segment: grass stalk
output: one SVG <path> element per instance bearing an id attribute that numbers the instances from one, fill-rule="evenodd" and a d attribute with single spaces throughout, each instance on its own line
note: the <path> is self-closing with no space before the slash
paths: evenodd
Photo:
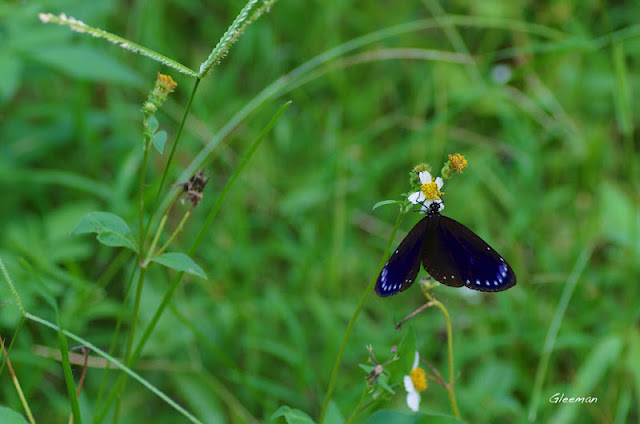
<path id="1" fill-rule="evenodd" d="M 357 318 L 365 302 L 375 285 L 378 275 L 386 261 L 397 231 L 405 213 L 404 208 L 399 213 L 388 242 L 381 262 L 378 268 L 378 272 L 369 284 L 357 305 L 351 318 L 347 325 L 343 339 L 337 355 L 334 364 L 329 383 L 318 421 L 319 424 L 323 423 L 332 394 L 334 389 L 343 355 L 354 325 Z"/>

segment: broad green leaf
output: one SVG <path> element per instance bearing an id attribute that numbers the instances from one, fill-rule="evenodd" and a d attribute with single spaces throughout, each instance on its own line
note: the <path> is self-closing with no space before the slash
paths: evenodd
<path id="1" fill-rule="evenodd" d="M 158 130 L 159 126 L 159 122 L 157 118 L 156 117 L 152 115 L 147 119 L 145 121 L 146 129 L 145 133 L 146 131 L 149 135 L 154 133 Z"/>
<path id="2" fill-rule="evenodd" d="M 106 212 L 95 211 L 83 216 L 72 232 L 73 235 L 97 232 L 97 240 L 108 246 L 117 247 L 126 247 L 138 253 L 138 247 L 133 237 L 130 229 L 124 220 L 118 216 L 114 214 Z"/>
<path id="3" fill-rule="evenodd" d="M 288 424 L 309 424 L 314 422 L 306 413 L 302 411 L 297 409 L 293 409 L 288 406 L 282 406 L 273 414 L 271 418 L 274 419 L 283 416 Z"/>
<path id="4" fill-rule="evenodd" d="M 165 253 L 151 260 L 153 261 L 178 271 L 183 271 L 200 277 L 207 280 L 207 277 L 203 270 L 188 256 L 186 254 L 174 252 L 175 253 Z"/>
<path id="5" fill-rule="evenodd" d="M 345 420 L 337 406 L 335 402 L 331 401 L 328 406 L 324 421 L 325 424 L 344 424 Z"/>
<path id="6" fill-rule="evenodd" d="M 102 83 L 111 83 L 129 86 L 139 86 L 142 82 L 140 76 L 123 62 L 116 59 L 111 55 L 105 53 L 105 50 L 82 45 L 65 45 L 63 46 L 51 46 L 36 50 L 31 52 L 31 58 L 48 65 L 73 78 Z"/>
<path id="7" fill-rule="evenodd" d="M 28 421 L 19 413 L 9 408 L 0 405 L 0 423 L 7 424 L 24 424 Z"/>
<path id="8" fill-rule="evenodd" d="M 167 135 L 166 131 L 160 131 L 156 133 L 151 137 L 151 140 L 154 146 L 158 151 L 161 155 L 163 152 L 164 146 L 167 139 Z"/>
<path id="9" fill-rule="evenodd" d="M 413 326 L 409 326 L 398 346 L 397 352 L 398 360 L 391 363 L 388 367 L 392 372 L 401 374 L 402 375 L 407 375 L 411 370 L 414 362 L 417 345 L 415 330 Z M 402 376 L 394 376 L 394 381 L 401 381 Z"/>
<path id="10" fill-rule="evenodd" d="M 17 57 L 6 51 L 0 53 L 0 75 L 3 75 L 3 82 L 0 86 L 0 105 L 4 105 L 11 99 L 18 89 L 21 81 L 22 62 Z"/>

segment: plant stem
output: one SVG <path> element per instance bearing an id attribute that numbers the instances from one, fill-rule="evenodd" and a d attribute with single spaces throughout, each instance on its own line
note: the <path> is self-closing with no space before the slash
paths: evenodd
<path id="1" fill-rule="evenodd" d="M 131 354 L 133 347 L 135 332 L 140 308 L 142 291 L 144 283 L 144 279 L 147 268 L 141 266 L 139 275 L 135 301 L 131 324 L 126 350 L 124 364 L 127 366 L 131 366 Z M 121 395 L 117 398 L 113 421 L 114 423 L 118 422 L 122 397 Z M 126 383 L 126 376 L 123 375 L 119 391 L 118 392 L 122 395 L 124 391 Z"/>
<path id="2" fill-rule="evenodd" d="M 150 138 L 145 136 L 145 142 L 143 158 L 140 174 L 139 195 L 139 233 L 140 250 L 139 254 L 140 262 L 144 257 L 144 242 L 146 234 L 144 226 L 144 194 L 145 180 L 146 168 L 148 157 Z"/>
<path id="3" fill-rule="evenodd" d="M 345 424 L 351 424 L 359 414 L 365 407 L 369 405 L 369 403 L 364 403 L 368 389 L 368 385 L 365 385 L 365 387 L 362 394 L 357 406 L 356 407 L 354 411 L 349 418 L 345 422 Z"/>
<path id="4" fill-rule="evenodd" d="M 348 340 L 356 320 L 368 296 L 373 289 L 377 280 L 377 274 L 381 271 L 389 252 L 399 226 L 405 213 L 405 209 L 404 206 L 399 214 L 393 229 L 382 259 L 375 277 L 370 283 L 356 307 L 354 312 L 348 324 L 344 335 L 343 340 L 336 358 L 330 379 L 329 385 L 326 393 L 318 423 L 322 424 L 324 420 L 330 399 L 335 386 L 340 365 Z"/>
<path id="5" fill-rule="evenodd" d="M 168 174 L 169 169 L 176 149 L 182 133 L 189 112 L 198 87 L 200 82 L 200 78 L 196 78 L 194 85 L 181 122 L 177 132 L 175 142 L 173 143 L 171 151 L 166 164 L 164 170 L 161 181 L 159 185 L 154 204 L 158 202 L 163 189 L 164 183 Z M 149 222 L 149 224 L 151 220 L 151 216 Z"/>
<path id="6" fill-rule="evenodd" d="M 193 204 L 183 217 L 181 221 L 177 227 L 166 242 L 153 257 L 156 257 L 162 254 L 168 247 L 173 240 L 180 232 L 184 226 L 185 223 L 189 217 L 194 207 Z M 152 259 L 151 255 L 149 259 Z"/>
<path id="7" fill-rule="evenodd" d="M 262 131 L 242 158 L 241 162 L 227 183 L 216 201 L 199 233 L 188 252 L 189 256 L 193 254 L 206 234 L 217 213 L 223 204 L 227 194 L 230 190 L 233 184 L 257 148 L 287 108 L 292 104 L 290 100 L 282 106 L 267 125 Z M 170 284 L 161 302 L 141 337 L 131 357 L 130 367 L 135 363 L 156 325 L 170 301 L 175 290 L 180 282 L 184 272 L 179 272 L 174 278 Z"/>
<path id="8" fill-rule="evenodd" d="M 179 192 L 176 196 L 171 204 L 167 209 L 161 220 L 149 250 L 147 259 L 142 263 L 142 267 L 146 267 L 146 265 L 151 259 L 158 255 L 154 255 L 154 251 L 158 241 L 159 237 L 163 230 L 171 210 L 177 201 L 180 196 L 181 192 Z"/>
<path id="9" fill-rule="evenodd" d="M 21 402 L 24 408 L 30 423 L 35 424 L 35 421 L 23 392 L 20 384 L 18 380 L 17 376 L 14 371 L 6 349 L 5 348 L 4 340 L 0 337 L 1 350 L 4 355 L 6 359 L 7 366 L 13 382 Z"/>
<path id="10" fill-rule="evenodd" d="M 99 355 L 119 369 L 123 371 L 129 376 L 136 380 L 145 388 L 159 397 L 162 401 L 166 403 L 176 410 L 190 421 L 194 423 L 201 424 L 201 421 L 156 387 L 131 369 L 120 362 L 114 357 L 105 352 L 89 341 L 74 334 L 49 321 L 34 315 L 28 312 L 25 312 L 24 318 L 38 323 L 53 330 L 61 333 L 65 336 L 77 342 L 86 346 L 92 351 Z"/>
<path id="11" fill-rule="evenodd" d="M 449 365 L 449 382 L 444 386 L 447 391 L 448 395 L 455 418 L 461 419 L 461 418 L 454 392 L 454 357 L 453 353 L 452 330 L 450 316 L 445 306 L 440 301 L 436 299 L 427 291 L 423 289 L 423 292 L 428 299 L 430 304 L 440 309 L 445 317 L 447 328 L 448 359 Z"/>
<path id="12" fill-rule="evenodd" d="M 195 95 L 200 82 L 200 78 L 196 78 L 189 100 L 186 107 L 170 153 L 166 163 L 160 183 L 153 204 L 152 210 L 155 210 L 162 192 L 174 154 L 180 138 Z M 154 213 L 153 211 L 149 216 L 146 227 L 144 231 L 145 235 L 147 233 L 150 227 Z M 141 254 L 140 258 L 141 264 L 144 258 Z M 177 197 L 173 202 L 174 204 Z M 171 206 L 167 209 L 170 210 Z M 146 156 L 146 149 L 145 154 Z M 142 253 L 142 246 L 141 251 Z"/>

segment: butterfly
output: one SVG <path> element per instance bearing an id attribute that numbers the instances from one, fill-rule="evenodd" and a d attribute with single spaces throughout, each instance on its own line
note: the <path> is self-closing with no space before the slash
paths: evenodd
<path id="1" fill-rule="evenodd" d="M 477 235 L 460 223 L 440 214 L 440 202 L 432 202 L 426 210 L 426 216 L 414 226 L 385 264 L 376 282 L 375 291 L 381 298 L 394 295 L 409 288 L 413 283 L 419 271 L 421 262 L 425 270 L 436 280 L 445 285 L 453 287 L 465 287 L 485 292 L 496 292 L 509 289 L 516 284 L 516 276 L 512 268 L 496 251 Z"/>

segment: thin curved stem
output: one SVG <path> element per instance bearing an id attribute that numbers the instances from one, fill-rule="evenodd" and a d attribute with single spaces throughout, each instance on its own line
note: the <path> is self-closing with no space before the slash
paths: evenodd
<path id="1" fill-rule="evenodd" d="M 446 321 L 447 331 L 448 359 L 449 365 L 449 374 L 448 383 L 444 386 L 447 391 L 448 395 L 455 418 L 461 419 L 454 390 L 455 381 L 454 380 L 454 356 L 453 352 L 452 329 L 450 316 L 445 306 L 438 300 L 433 297 L 428 291 L 424 290 L 423 292 L 429 301 L 429 304 L 438 308 L 442 311 Z"/>
<path id="2" fill-rule="evenodd" d="M 375 286 L 378 274 L 376 272 L 376 276 L 370 283 L 356 307 L 352 316 L 346 328 L 344 337 L 335 361 L 326 395 L 323 404 L 318 424 L 322 424 L 324 420 L 326 413 L 336 382 L 339 369 L 344 352 L 350 335 L 356 320 L 367 298 Z M 385 262 L 396 234 L 405 212 L 405 208 L 403 207 L 397 219 L 392 232 L 381 262 L 378 269 L 378 273 L 380 272 Z"/>
<path id="3" fill-rule="evenodd" d="M 345 424 L 351 424 L 359 414 L 364 408 L 369 405 L 369 402 L 365 403 L 365 399 L 368 391 L 368 387 L 366 384 L 362 394 L 357 406 L 356 407 L 354 411 L 349 418 L 345 422 Z"/>

